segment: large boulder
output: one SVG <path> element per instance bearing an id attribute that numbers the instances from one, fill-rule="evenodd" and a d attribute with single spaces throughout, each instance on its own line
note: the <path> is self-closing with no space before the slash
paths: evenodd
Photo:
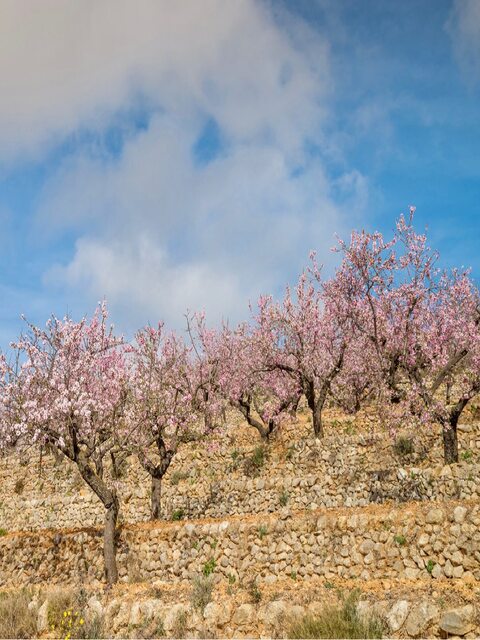
<path id="1" fill-rule="evenodd" d="M 414 637 L 418 637 L 424 634 L 424 633 L 433 622 L 438 618 L 439 610 L 437 606 L 428 601 L 424 600 L 412 609 L 405 622 L 405 629 L 409 636 Z"/>
<path id="2" fill-rule="evenodd" d="M 439 625 L 441 629 L 451 635 L 463 636 L 473 630 L 474 626 L 474 607 L 470 604 L 461 607 L 455 608 L 444 612 L 440 620 Z"/>
<path id="3" fill-rule="evenodd" d="M 409 602 L 405 600 L 400 600 L 395 603 L 387 614 L 386 617 L 387 622 L 391 631 L 394 632 L 398 631 L 403 625 L 407 617 L 410 607 Z"/>

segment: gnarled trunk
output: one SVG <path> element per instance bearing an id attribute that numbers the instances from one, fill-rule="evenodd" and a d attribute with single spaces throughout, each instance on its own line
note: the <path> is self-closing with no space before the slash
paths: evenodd
<path id="1" fill-rule="evenodd" d="M 458 448 L 457 425 L 457 420 L 451 418 L 449 423 L 442 424 L 442 432 L 444 451 L 444 459 L 446 464 L 450 464 L 458 462 Z"/>
<path id="2" fill-rule="evenodd" d="M 161 496 L 162 480 L 162 476 L 151 475 L 151 480 L 152 481 L 151 488 L 151 520 L 157 520 L 161 518 Z"/>
<path id="3" fill-rule="evenodd" d="M 76 460 L 80 473 L 85 481 L 99 498 L 106 509 L 105 517 L 104 536 L 104 559 L 106 580 L 110 584 L 114 584 L 118 579 L 118 573 L 116 561 L 116 549 L 115 540 L 116 526 L 119 510 L 119 501 L 115 490 L 108 487 L 103 479 L 97 475 L 81 452 L 77 452 Z"/>

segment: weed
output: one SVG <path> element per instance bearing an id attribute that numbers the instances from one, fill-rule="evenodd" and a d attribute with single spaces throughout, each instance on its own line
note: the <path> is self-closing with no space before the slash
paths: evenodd
<path id="1" fill-rule="evenodd" d="M 202 572 L 205 577 L 209 577 L 213 572 L 216 566 L 216 562 L 214 558 L 213 557 L 205 563 L 202 569 Z"/>
<path id="2" fill-rule="evenodd" d="M 289 498 L 289 494 L 285 491 L 284 491 L 280 494 L 279 498 L 279 502 L 282 507 L 284 507 L 287 505 Z"/>
<path id="3" fill-rule="evenodd" d="M 406 456 L 411 455 L 414 451 L 414 444 L 412 439 L 406 436 L 399 436 L 395 441 L 393 447 L 396 454 L 400 456 Z"/>
<path id="4" fill-rule="evenodd" d="M 473 458 L 473 454 L 472 450 L 468 449 L 461 453 L 461 459 L 467 462 L 471 462 Z"/>
<path id="5" fill-rule="evenodd" d="M 213 577 L 211 576 L 200 575 L 193 578 L 192 582 L 191 603 L 193 608 L 203 613 L 206 606 L 212 600 L 213 581 Z"/>
<path id="6" fill-rule="evenodd" d="M 399 535 L 395 535 L 394 538 L 395 543 L 399 545 L 400 546 L 404 546 L 406 543 L 406 537 L 400 534 Z"/>
<path id="7" fill-rule="evenodd" d="M 432 574 L 433 568 L 434 568 L 436 563 L 431 559 L 429 559 L 426 564 L 426 569 L 429 574 Z"/>
<path id="8" fill-rule="evenodd" d="M 263 539 L 268 532 L 268 529 L 266 525 L 260 525 L 258 528 L 258 537 L 261 539 Z"/>
<path id="9" fill-rule="evenodd" d="M 7 535 L 7 530 L 3 528 L 0 527 L 0 537 Z"/>
<path id="10" fill-rule="evenodd" d="M 31 638 L 36 636 L 36 611 L 27 609 L 32 595 L 28 591 L 24 590 L 19 592 L 0 592 L 0 638 Z"/>
<path id="11" fill-rule="evenodd" d="M 328 581 L 327 580 L 324 584 L 325 588 L 331 590 L 329 589 L 334 589 L 334 584 Z"/>
<path id="12" fill-rule="evenodd" d="M 184 480 L 188 478 L 188 473 L 178 470 L 173 472 L 170 478 L 170 484 L 174 486 L 178 485 L 181 480 Z"/>
<path id="13" fill-rule="evenodd" d="M 262 597 L 262 594 L 258 586 L 255 581 L 256 580 L 252 580 L 248 583 L 247 588 L 247 590 L 252 603 L 257 604 L 261 601 Z"/>
<path id="14" fill-rule="evenodd" d="M 296 571 L 292 571 L 290 574 L 290 578 L 295 581 L 297 580 L 297 573 Z"/>
<path id="15" fill-rule="evenodd" d="M 229 573 L 228 578 L 229 585 L 234 585 L 236 581 L 236 576 L 234 574 L 230 574 Z"/>
<path id="16" fill-rule="evenodd" d="M 244 473 L 249 476 L 258 476 L 265 463 L 267 455 L 265 447 L 262 444 L 254 449 L 253 453 L 245 459 L 243 467 L 244 469 Z"/>
<path id="17" fill-rule="evenodd" d="M 172 521 L 179 521 L 183 519 L 185 514 L 183 509 L 176 509 L 178 510 L 174 510 L 171 517 Z"/>
<path id="18" fill-rule="evenodd" d="M 316 616 L 308 615 L 293 624 L 287 632 L 287 637 L 295 639 L 320 638 L 329 638 L 333 639 L 344 638 L 382 638 L 384 628 L 381 618 L 373 614 L 360 617 L 357 610 L 358 598 L 358 592 L 354 591 L 346 597 L 343 597 L 341 603 L 334 606 L 328 605 Z"/>
<path id="19" fill-rule="evenodd" d="M 187 615 L 186 611 L 181 611 L 177 616 L 175 620 L 173 629 L 172 630 L 172 638 L 185 638 L 187 631 Z"/>
<path id="20" fill-rule="evenodd" d="M 14 492 L 19 495 L 23 493 L 25 486 L 25 480 L 22 478 L 20 478 L 16 480 L 14 487 Z"/>

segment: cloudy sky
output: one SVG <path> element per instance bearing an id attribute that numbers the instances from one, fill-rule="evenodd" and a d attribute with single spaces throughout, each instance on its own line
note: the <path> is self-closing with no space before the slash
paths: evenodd
<path id="1" fill-rule="evenodd" d="M 278 295 L 306 263 L 309 251 L 315 248 L 327 271 L 334 267 L 330 251 L 336 232 L 345 237 L 353 226 L 388 231 L 399 213 L 416 204 L 418 226 L 428 226 L 433 244 L 441 250 L 446 265 L 470 264 L 477 279 L 480 271 L 480 0 L 291 0 L 41 0 L 0 0 L 0 293 L 0 344 L 6 345 L 20 328 L 19 314 L 42 324 L 50 313 L 80 315 L 91 312 L 99 298 L 107 297 L 116 324 L 127 332 L 145 323 L 164 319 L 171 327 L 182 327 L 184 310 L 204 309 L 212 320 L 247 316 L 247 303 L 263 291 Z"/>

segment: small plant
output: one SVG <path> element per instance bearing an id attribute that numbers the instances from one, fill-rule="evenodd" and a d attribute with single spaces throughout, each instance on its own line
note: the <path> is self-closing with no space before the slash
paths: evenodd
<path id="1" fill-rule="evenodd" d="M 253 477 L 258 475 L 263 467 L 265 463 L 267 455 L 265 447 L 262 444 L 254 449 L 253 453 L 245 459 L 244 464 L 244 473 L 249 476 Z"/>
<path id="2" fill-rule="evenodd" d="M 185 638 L 187 631 L 187 611 L 181 611 L 176 617 L 172 631 L 172 638 Z"/>
<path id="3" fill-rule="evenodd" d="M 23 493 L 25 486 L 25 481 L 23 478 L 19 478 L 15 483 L 14 487 L 14 491 L 17 495 L 21 495 Z"/>
<path id="4" fill-rule="evenodd" d="M 252 603 L 257 604 L 261 601 L 262 597 L 262 594 L 258 586 L 255 581 L 256 580 L 252 580 L 248 583 L 247 590 L 250 598 L 252 602 Z"/>
<path id="5" fill-rule="evenodd" d="M 0 592 L 0 638 L 32 638 L 36 636 L 36 624 L 37 618 L 36 611 L 28 608 L 29 603 L 31 599 L 31 594 L 26 590 L 13 592 Z"/>
<path id="6" fill-rule="evenodd" d="M 1 527 L 0 528 L 0 537 L 7 535 L 7 530 Z"/>
<path id="7" fill-rule="evenodd" d="M 236 576 L 234 574 L 230 574 L 229 573 L 228 578 L 229 585 L 234 585 L 236 581 Z"/>
<path id="8" fill-rule="evenodd" d="M 179 521 L 183 519 L 185 514 L 183 509 L 178 509 L 173 511 L 171 519 L 173 520 L 171 521 Z"/>
<path id="9" fill-rule="evenodd" d="M 209 577 L 213 572 L 214 571 L 216 566 L 216 562 L 214 558 L 213 557 L 205 563 L 202 569 L 202 572 L 205 577 Z"/>
<path id="10" fill-rule="evenodd" d="M 429 574 L 432 574 L 432 572 L 436 564 L 432 559 L 429 559 L 426 564 L 426 569 Z"/>
<path id="11" fill-rule="evenodd" d="M 218 540 L 216 539 L 215 539 L 210 543 L 210 547 L 214 550 L 217 548 L 218 544 Z"/>
<path id="12" fill-rule="evenodd" d="M 209 602 L 211 603 L 213 587 L 213 580 L 212 576 L 199 575 L 193 578 L 191 597 L 191 601 L 192 607 L 202 613 Z"/>
<path id="13" fill-rule="evenodd" d="M 384 626 L 380 617 L 376 615 L 360 616 L 357 609 L 358 599 L 358 592 L 354 591 L 346 597 L 343 597 L 339 605 L 328 605 L 316 616 L 308 615 L 293 624 L 287 632 L 287 637 L 295 639 L 324 638 L 336 639 L 363 638 L 367 639 L 382 638 Z"/>
<path id="14" fill-rule="evenodd" d="M 467 462 L 471 462 L 473 459 L 473 454 L 472 450 L 468 449 L 461 453 L 461 459 Z"/>
<path id="15" fill-rule="evenodd" d="M 404 546 L 406 543 L 406 537 L 400 534 L 399 535 L 395 535 L 394 538 L 395 543 L 400 546 Z"/>
<path id="16" fill-rule="evenodd" d="M 174 486 L 178 485 L 180 481 L 184 480 L 188 478 L 188 473 L 178 470 L 173 472 L 170 478 L 170 484 Z"/>
<path id="17" fill-rule="evenodd" d="M 296 571 L 292 571 L 290 574 L 290 578 L 295 581 L 297 580 L 297 573 Z"/>
<path id="18" fill-rule="evenodd" d="M 285 454 L 285 457 L 286 461 L 291 461 L 293 458 L 294 454 L 296 450 L 296 446 L 293 444 L 289 446 Z"/>
<path id="19" fill-rule="evenodd" d="M 330 590 L 333 589 L 334 589 L 334 584 L 329 581 L 326 581 L 324 584 L 325 588 Z"/>
<path id="20" fill-rule="evenodd" d="M 268 529 L 266 525 L 260 525 L 258 528 L 258 537 L 261 539 L 263 539 L 268 532 Z"/>
<path id="21" fill-rule="evenodd" d="M 399 436 L 395 441 L 393 447 L 396 454 L 400 456 L 406 456 L 410 455 L 414 453 L 414 444 L 412 439 L 406 436 Z"/>
<path id="22" fill-rule="evenodd" d="M 288 504 L 289 496 L 287 492 L 285 491 L 284 491 L 280 494 L 279 498 L 279 502 L 282 507 L 284 507 Z"/>

